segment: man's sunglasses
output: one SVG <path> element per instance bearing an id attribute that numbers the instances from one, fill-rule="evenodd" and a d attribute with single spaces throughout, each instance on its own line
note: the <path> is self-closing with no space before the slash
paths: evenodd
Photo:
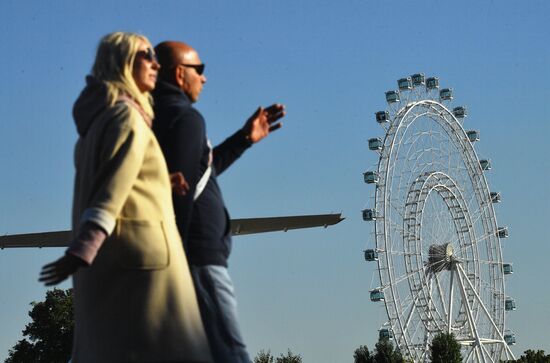
<path id="1" fill-rule="evenodd" d="M 156 55 L 152 48 L 147 48 L 147 50 L 142 50 L 138 51 L 136 55 L 139 56 L 143 57 L 146 60 L 150 62 L 158 62 L 157 56 Z"/>
<path id="2" fill-rule="evenodd" d="M 194 68 L 198 75 L 202 75 L 203 74 L 205 69 L 205 65 L 204 63 L 200 64 L 193 65 L 191 64 L 185 64 L 181 63 L 180 65 L 187 67 Z"/>

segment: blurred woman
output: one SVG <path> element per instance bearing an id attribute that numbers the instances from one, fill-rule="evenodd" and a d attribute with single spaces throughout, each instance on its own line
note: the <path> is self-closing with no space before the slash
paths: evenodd
<path id="1" fill-rule="evenodd" d="M 43 267 L 40 280 L 47 285 L 57 284 L 73 273 L 75 324 L 72 363 L 123 362 L 210 362 L 210 355 L 197 306 L 195 293 L 175 221 L 172 205 L 170 180 L 163 155 L 151 129 L 153 115 L 150 92 L 154 88 L 159 67 L 150 42 L 143 36 L 131 33 L 116 32 L 105 36 L 100 42 L 91 76 L 86 77 L 87 84 L 74 106 L 73 113 L 79 136 L 75 151 L 76 172 L 73 207 L 73 241 L 63 257 Z"/>

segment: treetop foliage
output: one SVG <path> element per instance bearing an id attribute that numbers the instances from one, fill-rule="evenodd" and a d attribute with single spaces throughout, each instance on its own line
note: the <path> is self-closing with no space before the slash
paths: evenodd
<path id="1" fill-rule="evenodd" d="M 432 341 L 430 349 L 431 359 L 432 363 L 462 363 L 461 346 L 456 340 L 453 334 L 441 333 L 436 335 Z"/>
<path id="2" fill-rule="evenodd" d="M 375 348 L 374 363 L 403 363 L 405 362 L 400 352 L 394 348 L 393 344 L 391 343 L 389 339 L 385 338 L 381 339 L 376 343 Z"/>
<path id="3" fill-rule="evenodd" d="M 515 360 L 510 360 L 506 362 L 508 363 L 550 363 L 550 355 L 546 355 L 544 350 L 537 350 L 537 351 L 528 349 L 530 350 L 525 351 L 523 355 L 519 358 Z"/>
<path id="4" fill-rule="evenodd" d="M 46 299 L 42 302 L 32 302 L 29 314 L 32 320 L 29 324 L 27 324 L 22 332 L 25 338 L 19 341 L 10 351 L 5 363 L 41 363 L 66 362 L 70 359 L 71 353 L 73 330 L 73 300 L 72 289 L 67 290 L 55 289 L 46 292 Z"/>
<path id="5" fill-rule="evenodd" d="M 374 358 L 375 357 L 371 356 L 370 352 L 367 346 L 366 345 L 362 345 L 354 351 L 354 363 L 372 363 Z"/>
<path id="6" fill-rule="evenodd" d="M 283 356 L 283 354 L 276 358 L 275 363 L 302 363 L 302 359 L 300 355 L 296 355 L 292 353 L 290 349 L 288 349 L 287 354 L 286 356 Z"/>
<path id="7" fill-rule="evenodd" d="M 29 315 L 32 321 L 26 325 L 22 332 L 24 337 L 14 345 L 4 363 L 65 363 L 70 359 L 74 324 L 73 317 L 73 298 L 72 289 L 65 290 L 54 289 L 46 292 L 46 297 L 44 301 L 31 303 L 31 309 Z M 376 343 L 374 352 L 370 352 L 366 345 L 362 345 L 354 351 L 354 363 L 400 363 L 413 362 L 403 358 L 401 354 L 388 339 L 381 339 Z M 432 363 L 461 363 L 460 347 L 453 334 L 442 333 L 433 338 L 430 348 Z M 287 354 L 275 358 L 270 351 L 261 350 L 254 359 L 254 363 L 302 363 L 302 357 L 288 349 Z M 509 363 L 550 363 L 550 355 L 546 355 L 544 350 L 526 350 L 519 359 L 506 361 Z"/>
<path id="8" fill-rule="evenodd" d="M 260 350 L 254 359 L 254 363 L 272 363 L 274 362 L 274 358 L 271 354 L 269 350 L 266 353 L 264 350 Z"/>
<path id="9" fill-rule="evenodd" d="M 272 362 L 279 363 L 302 363 L 302 359 L 300 355 L 294 354 L 289 348 L 285 357 L 282 353 L 281 355 L 275 359 L 269 350 L 267 352 L 261 349 L 254 359 L 254 363 L 274 363 Z"/>

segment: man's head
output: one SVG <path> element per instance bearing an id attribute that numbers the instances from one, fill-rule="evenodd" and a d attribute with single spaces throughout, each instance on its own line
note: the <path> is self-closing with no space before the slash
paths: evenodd
<path id="1" fill-rule="evenodd" d="M 159 78 L 178 87 L 190 98 L 191 102 L 196 102 L 202 90 L 203 84 L 207 81 L 203 73 L 204 69 L 204 65 L 201 61 L 197 52 L 191 47 L 185 43 L 173 41 L 166 41 L 157 45 L 155 49 L 161 68 L 159 74 Z"/>

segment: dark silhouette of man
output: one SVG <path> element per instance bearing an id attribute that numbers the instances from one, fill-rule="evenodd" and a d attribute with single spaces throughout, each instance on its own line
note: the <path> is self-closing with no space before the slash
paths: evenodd
<path id="1" fill-rule="evenodd" d="M 155 117 L 153 128 L 167 161 L 171 175 L 183 175 L 186 179 L 171 178 L 177 190 L 188 189 L 186 194 L 174 192 L 174 206 L 178 228 L 182 237 L 194 282 L 202 318 L 215 362 L 220 363 L 251 363 L 242 338 L 237 318 L 236 301 L 232 282 L 227 271 L 227 262 L 231 249 L 231 234 L 230 221 L 216 177 L 225 170 L 251 146 L 282 126 L 279 121 L 285 114 L 283 105 L 275 104 L 265 108 L 259 107 L 247 121 L 243 127 L 216 147 L 212 148 L 206 134 L 206 126 L 203 117 L 193 105 L 199 98 L 206 80 L 204 73 L 205 67 L 196 51 L 185 43 L 168 41 L 156 46 L 155 50 L 161 67 L 155 89 L 153 93 Z"/>

